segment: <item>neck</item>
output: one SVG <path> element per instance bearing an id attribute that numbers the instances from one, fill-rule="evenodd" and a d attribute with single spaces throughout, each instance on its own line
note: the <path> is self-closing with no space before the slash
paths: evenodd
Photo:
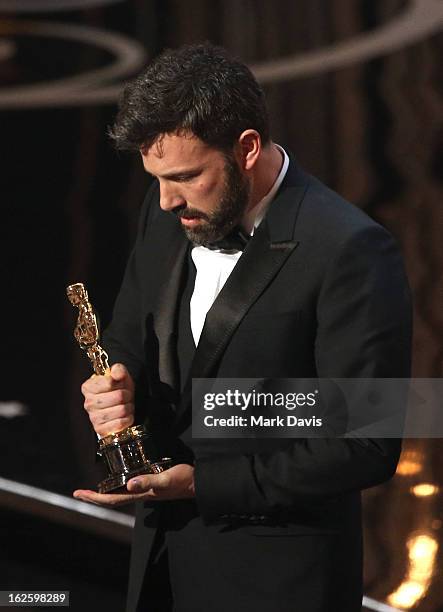
<path id="1" fill-rule="evenodd" d="M 251 189 L 250 204 L 248 207 L 248 211 L 252 210 L 263 198 L 270 191 L 278 176 L 282 167 L 283 161 L 283 156 L 281 152 L 272 141 L 267 146 L 262 149 L 260 156 L 255 165 L 253 173 L 251 177 Z"/>

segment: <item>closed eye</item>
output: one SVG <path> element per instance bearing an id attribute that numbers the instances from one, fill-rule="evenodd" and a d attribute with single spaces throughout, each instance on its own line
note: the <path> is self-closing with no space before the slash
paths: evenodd
<path id="1" fill-rule="evenodd" d="M 199 176 L 200 172 L 196 172 L 198 173 L 187 174 L 177 175 L 173 175 L 168 177 L 171 181 L 183 183 L 184 182 L 188 182 Z"/>
<path id="2" fill-rule="evenodd" d="M 174 182 L 190 182 L 195 178 L 201 175 L 203 170 L 201 168 L 197 168 L 186 172 L 172 172 L 160 175 L 156 175 L 149 171 L 145 168 L 146 172 L 154 178 L 161 180 L 166 180 Z"/>

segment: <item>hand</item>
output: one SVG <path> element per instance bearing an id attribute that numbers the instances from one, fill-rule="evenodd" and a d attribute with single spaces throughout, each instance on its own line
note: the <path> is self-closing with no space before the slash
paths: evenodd
<path id="1" fill-rule="evenodd" d="M 186 499 L 195 497 L 194 480 L 194 468 L 187 464 L 178 464 L 158 474 L 152 474 L 137 476 L 127 482 L 127 491 L 116 493 L 101 494 L 90 490 L 78 490 L 74 491 L 73 496 L 84 501 L 106 506 L 117 506 L 140 500 L 163 501 L 163 500 Z"/>
<path id="2" fill-rule="evenodd" d="M 103 376 L 94 375 L 82 384 L 81 390 L 85 398 L 84 407 L 96 433 L 103 437 L 108 434 L 120 431 L 134 424 L 134 383 L 131 376 L 125 366 L 121 364 L 114 364 L 110 370 L 110 374 Z"/>

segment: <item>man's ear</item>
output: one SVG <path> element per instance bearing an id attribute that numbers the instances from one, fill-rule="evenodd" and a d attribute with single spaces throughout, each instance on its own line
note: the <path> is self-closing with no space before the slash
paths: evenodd
<path id="1" fill-rule="evenodd" d="M 261 151 L 261 140 L 260 135 L 256 130 L 248 129 L 241 133 L 238 139 L 238 151 L 240 159 L 241 168 L 246 171 L 250 170 L 255 166 Z"/>

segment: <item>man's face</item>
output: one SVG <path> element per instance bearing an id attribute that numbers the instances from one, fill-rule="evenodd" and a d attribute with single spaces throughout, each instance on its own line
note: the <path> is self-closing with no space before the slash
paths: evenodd
<path id="1" fill-rule="evenodd" d="M 207 244 L 215 242 L 227 235 L 240 221 L 249 203 L 250 187 L 247 177 L 243 175 L 234 156 L 228 157 L 218 150 L 208 146 L 196 137 L 188 134 L 166 134 L 147 150 L 142 150 L 143 165 L 147 172 L 158 178 L 160 185 L 160 205 L 163 210 L 172 212 L 177 215 L 189 240 L 197 244 Z"/>

